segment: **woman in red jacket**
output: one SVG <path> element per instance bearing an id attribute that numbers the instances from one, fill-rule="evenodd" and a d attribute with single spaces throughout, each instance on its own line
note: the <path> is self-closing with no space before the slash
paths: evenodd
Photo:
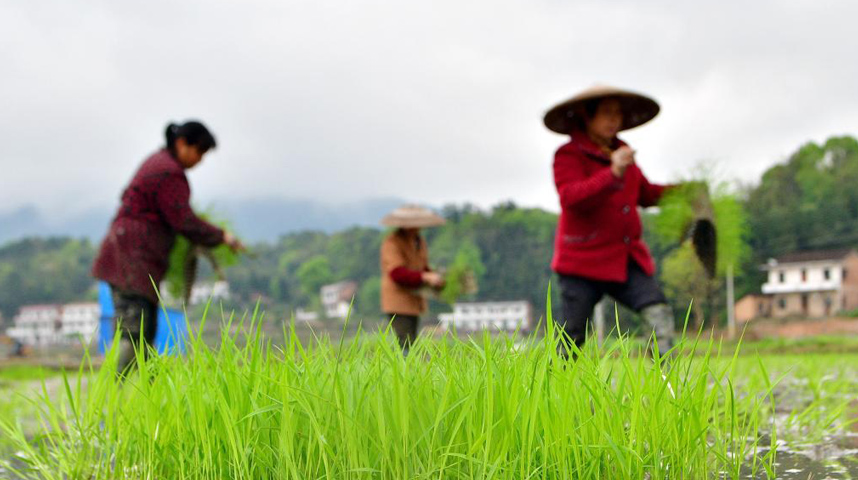
<path id="1" fill-rule="evenodd" d="M 185 171 L 199 164 L 206 152 L 215 147 L 215 138 L 204 125 L 194 120 L 180 125 L 170 124 L 166 131 L 166 145 L 143 162 L 122 195 L 120 207 L 101 246 L 93 267 L 93 276 L 110 284 L 115 308 L 114 324 L 121 337 L 119 368 L 121 373 L 134 363 L 136 346 L 141 340 L 151 347 L 155 338 L 158 297 L 154 286 L 159 285 L 167 269 L 169 256 L 177 233 L 185 236 L 193 243 L 208 247 L 225 243 L 235 250 L 243 249 L 243 245 L 231 234 L 199 218 L 190 207 L 190 190 Z"/>
<path id="2" fill-rule="evenodd" d="M 656 205 L 666 187 L 649 183 L 635 162 L 635 151 L 616 136 L 619 132 L 644 124 L 657 115 L 659 107 L 655 101 L 643 95 L 610 87 L 593 87 L 554 107 L 544 116 L 545 125 L 554 132 L 570 135 L 570 141 L 557 150 L 554 163 L 554 177 L 561 208 L 551 268 L 558 274 L 563 300 L 562 317 L 559 321 L 571 341 L 580 347 L 585 343 L 587 326 L 596 303 L 606 294 L 641 314 L 653 327 L 662 353 L 671 347 L 674 335 L 673 314 L 659 285 L 654 277 L 655 265 L 648 249 L 641 237 L 642 229 L 637 208 Z M 568 355 L 564 342 L 561 346 L 561 354 Z"/>

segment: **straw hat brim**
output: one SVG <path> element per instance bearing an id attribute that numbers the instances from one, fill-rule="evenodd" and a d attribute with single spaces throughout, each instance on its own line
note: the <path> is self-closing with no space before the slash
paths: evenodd
<path id="1" fill-rule="evenodd" d="M 412 206 L 405 206 L 396 209 L 382 219 L 381 223 L 386 226 L 400 228 L 424 228 L 444 225 L 446 221 L 444 218 L 425 208 Z"/>
<path id="2" fill-rule="evenodd" d="M 578 118 L 582 113 L 584 104 L 589 100 L 609 98 L 615 98 L 619 100 L 623 114 L 623 124 L 619 130 L 627 130 L 639 126 L 652 120 L 659 112 L 660 108 L 657 102 L 651 98 L 639 93 L 608 86 L 594 86 L 551 108 L 544 116 L 544 123 L 547 128 L 557 133 L 564 134 L 570 134 L 574 128 Z"/>

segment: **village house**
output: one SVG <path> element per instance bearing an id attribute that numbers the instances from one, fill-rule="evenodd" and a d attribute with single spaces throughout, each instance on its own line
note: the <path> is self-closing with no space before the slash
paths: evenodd
<path id="1" fill-rule="evenodd" d="M 771 297 L 766 295 L 758 294 L 748 294 L 741 298 L 735 305 L 735 318 L 737 322 L 742 323 L 759 318 L 770 318 L 772 314 L 771 308 L 772 304 Z"/>
<path id="2" fill-rule="evenodd" d="M 56 342 L 58 330 L 60 326 L 61 310 L 60 305 L 46 304 L 44 305 L 29 305 L 21 307 L 18 314 L 13 319 L 13 327 L 8 329 L 6 333 L 10 337 L 17 340 L 26 345 L 45 345 Z"/>
<path id="3" fill-rule="evenodd" d="M 99 320 L 101 309 L 98 303 L 88 303 L 72 303 L 63 305 L 62 309 L 60 327 L 59 333 L 62 339 L 69 340 L 74 340 L 79 337 L 83 343 L 88 344 L 97 336 Z"/>
<path id="4" fill-rule="evenodd" d="M 838 250 L 810 251 L 793 253 L 770 259 L 763 268 L 767 271 L 767 281 L 761 287 L 762 294 L 743 297 L 736 305 L 736 320 L 744 323 L 754 318 L 782 318 L 792 316 L 810 318 L 819 318 L 834 315 L 840 312 L 858 309 L 858 253 L 853 249 L 842 249 Z"/>
<path id="5" fill-rule="evenodd" d="M 332 319 L 346 319 L 349 313 L 352 300 L 357 291 L 358 286 L 356 282 L 352 281 L 343 281 L 336 283 L 322 286 L 320 290 L 321 301 L 325 318 Z"/>
<path id="6" fill-rule="evenodd" d="M 194 284 L 191 290 L 189 301 L 189 305 L 194 305 L 205 304 L 211 301 L 215 303 L 220 300 L 228 300 L 230 296 L 230 291 L 229 282 L 222 281 L 208 282 Z"/>
<path id="7" fill-rule="evenodd" d="M 7 330 L 6 334 L 10 337 L 19 341 L 24 345 L 37 346 L 44 346 L 81 341 L 85 343 L 91 342 L 97 334 L 100 311 L 98 303 L 71 303 L 64 305 L 49 304 L 45 305 L 29 305 L 21 307 L 18 314 L 13 318 L 13 326 Z"/>
<path id="8" fill-rule="evenodd" d="M 506 301 L 502 302 L 482 302 L 460 303 L 454 304 L 452 313 L 439 314 L 439 323 L 443 329 L 463 332 L 483 330 L 513 332 L 517 330 L 526 331 L 531 328 L 532 309 L 528 301 Z"/>

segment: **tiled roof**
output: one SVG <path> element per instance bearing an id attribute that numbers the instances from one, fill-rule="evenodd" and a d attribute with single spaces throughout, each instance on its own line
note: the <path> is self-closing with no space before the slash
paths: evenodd
<path id="1" fill-rule="evenodd" d="M 775 258 L 778 264 L 798 263 L 835 260 L 841 260 L 849 254 L 854 249 L 850 248 L 845 248 L 841 249 L 825 250 L 803 251 L 790 253 Z"/>

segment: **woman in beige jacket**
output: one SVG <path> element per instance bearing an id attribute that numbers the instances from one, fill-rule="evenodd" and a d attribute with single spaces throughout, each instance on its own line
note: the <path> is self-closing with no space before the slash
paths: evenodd
<path id="1" fill-rule="evenodd" d="M 397 336 L 400 346 L 406 354 L 418 331 L 419 317 L 427 310 L 427 300 L 417 291 L 423 287 L 439 289 L 444 286 L 444 279 L 439 273 L 432 271 L 429 265 L 427 243 L 420 233 L 420 229 L 445 224 L 445 219 L 422 207 L 407 205 L 394 210 L 382 220 L 382 224 L 396 228 L 386 238 L 382 244 L 380 253 L 381 281 L 381 304 L 382 310 L 389 320 Z"/>

